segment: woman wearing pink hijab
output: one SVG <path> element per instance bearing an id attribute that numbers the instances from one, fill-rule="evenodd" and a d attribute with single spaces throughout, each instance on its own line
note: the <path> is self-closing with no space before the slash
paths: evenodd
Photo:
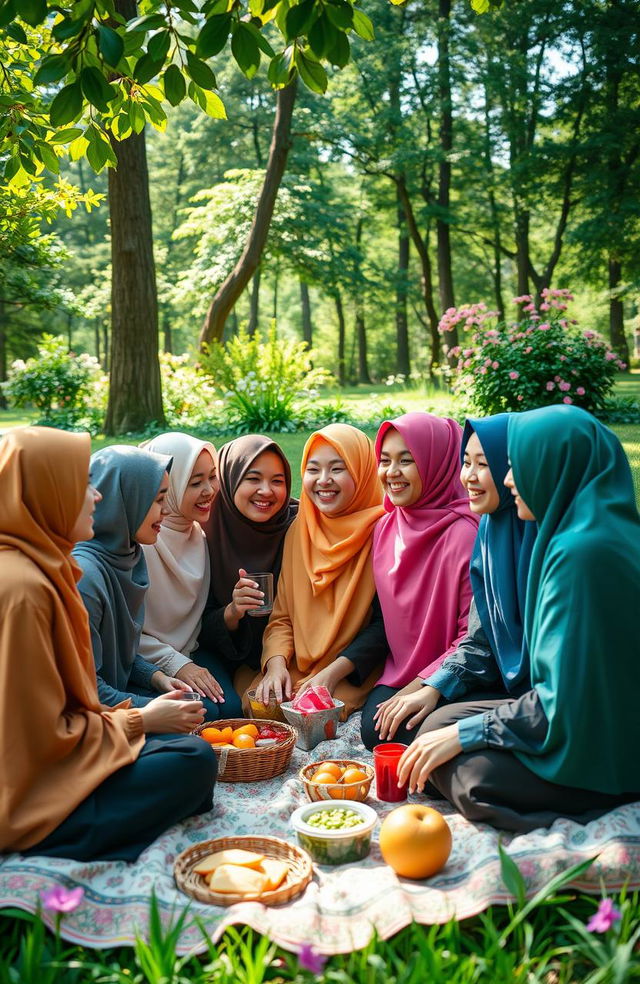
<path id="1" fill-rule="evenodd" d="M 385 515 L 379 520 L 374 531 L 373 552 L 374 577 L 390 651 L 381 677 L 362 711 L 362 737 L 367 748 L 390 739 L 411 743 L 426 712 L 415 713 L 415 703 L 409 699 L 465 636 L 472 593 L 468 569 L 479 522 L 469 509 L 468 498 L 459 480 L 462 429 L 455 421 L 422 412 L 413 412 L 382 423 L 375 442 L 379 477 L 383 486 Z"/>

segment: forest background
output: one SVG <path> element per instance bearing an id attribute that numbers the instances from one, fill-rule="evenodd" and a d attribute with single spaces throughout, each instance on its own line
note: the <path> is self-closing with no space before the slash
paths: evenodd
<path id="1" fill-rule="evenodd" d="M 163 112 L 151 128 L 131 107 L 128 139 L 111 143 L 116 152 L 146 135 L 148 174 L 123 158 L 119 171 L 136 196 L 150 191 L 151 212 L 117 212 L 110 155 L 88 128 L 70 143 L 71 162 L 55 141 L 44 140 L 56 154 L 58 211 L 25 194 L 25 172 L 32 187 L 48 177 L 36 150 L 31 175 L 22 148 L 6 158 L 3 201 L 18 190 L 24 197 L 22 223 L 0 225 L 0 381 L 13 361 L 33 355 L 42 332 L 65 335 L 70 349 L 90 352 L 119 379 L 120 403 L 109 408 L 109 432 L 139 431 L 161 418 L 156 349 L 196 357 L 201 341 L 236 336 L 240 326 L 263 335 L 274 318 L 280 339 L 303 338 L 340 385 L 438 382 L 438 367 L 448 361 L 437 324 L 449 307 L 482 301 L 506 318 L 522 312 L 510 299 L 531 293 L 539 304 L 544 287 L 570 287 L 575 297 L 572 313 L 583 327 L 601 331 L 624 363 L 637 358 L 640 330 L 637 301 L 640 281 L 640 92 L 638 8 L 627 0 L 515 0 L 479 15 L 463 0 L 411 0 L 402 6 L 370 0 L 365 5 L 374 27 L 351 33 L 350 64 L 327 69 L 329 79 L 307 74 L 289 99 L 290 122 L 282 129 L 283 92 L 275 93 L 265 71 L 222 53 L 210 60 L 223 104 L 205 111 L 164 84 Z M 256 255 L 255 271 L 225 318 L 216 316 L 214 299 L 243 253 L 261 195 L 273 175 L 270 145 L 279 143 L 286 160 L 265 245 Z M 39 27 L 26 46 L 11 35 L 3 35 L 3 65 L 15 60 L 15 48 L 35 66 L 52 39 Z M 125 338 L 125 365 L 114 365 L 112 329 Z M 127 275 L 141 261 L 148 269 L 139 284 Z M 39 86 L 51 99 L 60 85 Z M 140 257 L 147 237 L 154 253 Z"/>

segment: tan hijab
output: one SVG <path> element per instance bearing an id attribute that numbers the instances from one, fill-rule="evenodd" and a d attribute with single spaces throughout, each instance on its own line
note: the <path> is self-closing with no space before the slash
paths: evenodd
<path id="1" fill-rule="evenodd" d="M 3 779 L 0 791 L 0 851 L 29 848 L 42 840 L 111 773 L 135 760 L 143 741 L 140 712 L 123 708 L 104 714 L 98 700 L 87 614 L 75 584 L 82 572 L 71 557 L 72 531 L 83 504 L 88 478 L 90 446 L 88 435 L 72 434 L 48 428 L 17 428 L 0 440 L 0 691 L 0 757 Z"/>
<path id="2" fill-rule="evenodd" d="M 297 668 L 303 673 L 320 670 L 331 662 L 353 639 L 367 620 L 375 591 L 371 559 L 373 527 L 383 514 L 382 497 L 373 445 L 367 436 L 356 428 L 345 424 L 332 424 L 312 434 L 304 448 L 301 467 L 303 476 L 313 448 L 319 442 L 329 443 L 343 459 L 356 486 L 354 497 L 341 515 L 328 517 L 319 511 L 303 490 L 298 515 L 286 537 L 282 571 L 272 618 L 265 632 L 262 665 L 275 655 L 285 655 L 288 660 L 293 653 L 285 651 L 279 624 L 279 613 L 285 608 L 293 630 L 292 644 Z"/>

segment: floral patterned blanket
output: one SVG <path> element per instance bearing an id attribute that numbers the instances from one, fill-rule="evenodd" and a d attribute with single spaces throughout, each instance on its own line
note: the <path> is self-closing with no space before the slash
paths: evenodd
<path id="1" fill-rule="evenodd" d="M 453 852 L 443 871 L 427 881 L 414 882 L 399 878 L 381 860 L 375 832 L 371 855 L 364 862 L 333 868 L 315 868 L 314 878 L 302 895 L 284 906 L 267 908 L 258 903 L 242 903 L 224 909 L 191 901 L 177 890 L 172 873 L 173 860 L 182 849 L 210 837 L 252 833 L 292 839 L 288 817 L 306 798 L 297 774 L 304 763 L 321 758 L 349 758 L 372 761 L 360 742 L 358 715 L 340 727 L 338 737 L 307 753 L 296 749 L 288 772 L 272 780 L 249 784 L 218 783 L 213 811 L 171 829 L 142 854 L 137 863 L 81 863 L 67 860 L 5 856 L 0 863 L 0 908 L 12 906 L 35 912 L 40 892 L 58 884 L 84 887 L 84 902 L 62 920 L 62 935 L 69 940 L 95 948 L 132 944 L 137 934 L 146 936 L 151 890 L 155 891 L 163 919 L 168 922 L 187 905 L 215 941 L 229 924 L 248 924 L 291 951 L 306 943 L 327 954 L 346 952 L 364 946 L 374 930 L 385 939 L 413 921 L 429 924 L 467 917 L 511 898 L 501 879 L 497 832 L 486 825 L 469 823 L 440 801 L 433 804 L 446 815 L 453 834 Z M 550 829 L 501 838 L 504 846 L 520 868 L 530 897 L 556 873 L 590 857 L 597 858 L 575 886 L 598 895 L 603 889 L 640 888 L 640 803 L 627 805 L 584 827 L 562 819 Z M 205 951 L 202 933 L 193 920 L 186 920 L 179 947 L 181 953 Z M 383 818 L 393 807 L 371 798 L 370 802 Z"/>

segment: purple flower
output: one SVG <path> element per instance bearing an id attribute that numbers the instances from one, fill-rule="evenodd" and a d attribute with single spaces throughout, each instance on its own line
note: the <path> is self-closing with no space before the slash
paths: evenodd
<path id="1" fill-rule="evenodd" d="M 66 913 L 74 911 L 81 903 L 84 896 L 84 889 L 80 886 L 74 889 L 67 889 L 61 885 L 54 885 L 53 888 L 45 890 L 40 892 L 40 898 L 45 909 L 55 912 L 62 913 Z"/>
<path id="2" fill-rule="evenodd" d="M 598 909 L 586 925 L 586 929 L 591 932 L 604 933 L 608 931 L 616 921 L 621 920 L 621 913 L 614 907 L 612 899 L 604 898 L 600 903 Z"/>
<path id="3" fill-rule="evenodd" d="M 309 943 L 304 943 L 301 947 L 298 953 L 298 962 L 300 967 L 316 975 L 321 973 L 328 958 L 320 953 Z"/>

